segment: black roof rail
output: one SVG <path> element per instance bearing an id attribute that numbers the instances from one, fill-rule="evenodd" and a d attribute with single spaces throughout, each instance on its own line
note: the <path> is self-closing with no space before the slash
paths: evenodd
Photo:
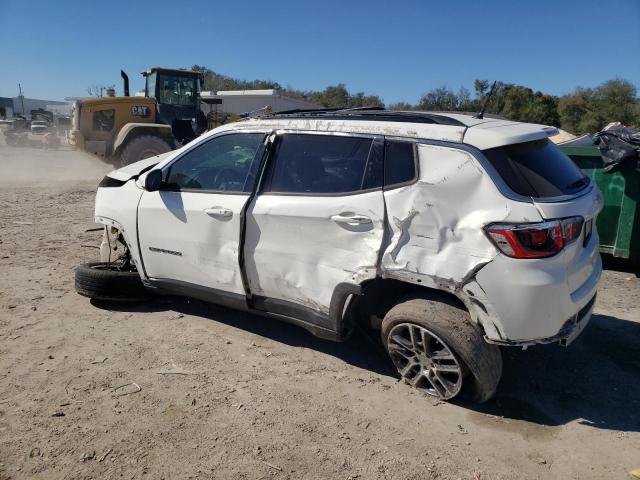
<path id="1" fill-rule="evenodd" d="M 292 114 L 313 113 L 338 112 L 345 109 L 340 107 L 338 108 L 328 108 L 306 109 L 293 109 L 280 111 L 265 115 L 263 116 L 289 115 Z"/>
<path id="2" fill-rule="evenodd" d="M 299 109 L 276 112 L 259 115 L 258 118 L 288 118 L 292 119 L 299 118 L 318 118 L 330 120 L 349 120 L 390 121 L 412 123 L 424 123 L 467 127 L 464 123 L 448 116 L 435 113 L 416 111 L 405 111 L 387 110 L 381 107 L 358 107 L 354 108 L 336 108 L 314 109 Z"/>

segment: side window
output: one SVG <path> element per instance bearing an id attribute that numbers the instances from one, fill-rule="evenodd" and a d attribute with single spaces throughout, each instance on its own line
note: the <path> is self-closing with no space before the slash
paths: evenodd
<path id="1" fill-rule="evenodd" d="M 415 145 L 411 142 L 387 141 L 385 145 L 384 178 L 385 187 L 387 188 L 411 182 L 417 177 L 416 165 L 416 156 Z"/>
<path id="2" fill-rule="evenodd" d="M 96 111 L 93 114 L 93 131 L 100 131 L 109 132 L 113 129 L 114 125 L 115 117 L 115 112 L 115 109 Z"/>
<path id="3" fill-rule="evenodd" d="M 368 188 L 370 182 L 367 170 L 367 162 L 372 145 L 372 139 L 366 138 L 330 135 L 288 134 L 278 138 L 274 158 L 263 191 L 279 193 L 335 194 L 353 192 Z"/>
<path id="4" fill-rule="evenodd" d="M 259 147 L 264 137 L 263 133 L 248 133 L 223 135 L 204 142 L 187 153 L 170 166 L 166 179 L 166 188 L 173 190 L 194 190 L 236 192 L 247 192 L 251 191 L 254 179 L 249 174 L 250 168 Z"/>

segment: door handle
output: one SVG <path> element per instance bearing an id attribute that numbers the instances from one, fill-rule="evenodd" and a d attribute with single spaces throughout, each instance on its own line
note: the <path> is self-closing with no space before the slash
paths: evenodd
<path id="1" fill-rule="evenodd" d="M 364 225 L 372 223 L 371 218 L 362 215 L 348 214 L 350 215 L 344 214 L 340 214 L 338 215 L 334 215 L 330 217 L 333 222 L 354 225 Z"/>
<path id="2" fill-rule="evenodd" d="M 204 212 L 208 215 L 216 217 L 220 217 L 227 218 L 232 217 L 233 213 L 230 209 L 225 208 L 221 207 L 212 207 L 204 210 Z"/>

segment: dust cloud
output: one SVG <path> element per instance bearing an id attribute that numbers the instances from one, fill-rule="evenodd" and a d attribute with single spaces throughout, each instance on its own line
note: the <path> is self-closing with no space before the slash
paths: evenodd
<path id="1" fill-rule="evenodd" d="M 0 132 L 0 187 L 21 186 L 27 186 L 46 183 L 93 183 L 97 186 L 102 177 L 114 167 L 95 157 L 67 146 L 62 146 L 55 149 L 36 148 L 32 146 L 26 147 L 7 146 L 4 137 Z"/>

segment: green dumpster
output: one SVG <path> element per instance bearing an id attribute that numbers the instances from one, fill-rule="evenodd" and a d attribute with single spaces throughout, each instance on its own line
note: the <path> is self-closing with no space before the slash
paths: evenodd
<path id="1" fill-rule="evenodd" d="M 635 263 L 640 263 L 640 206 L 640 173 L 634 169 L 628 169 L 611 173 L 605 173 L 603 169 L 603 163 L 599 150 L 592 146 L 564 146 L 560 143 L 559 148 L 571 158 L 585 174 L 593 180 L 602 192 L 604 199 L 604 207 L 597 220 L 597 227 L 600 238 L 600 252 L 629 260 Z"/>

